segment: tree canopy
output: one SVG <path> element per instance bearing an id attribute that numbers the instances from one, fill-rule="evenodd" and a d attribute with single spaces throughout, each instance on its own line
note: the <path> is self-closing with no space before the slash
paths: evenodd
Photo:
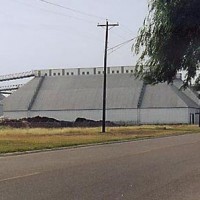
<path id="1" fill-rule="evenodd" d="M 200 75 L 196 80 L 194 85 L 194 89 L 197 91 L 200 91 Z"/>
<path id="2" fill-rule="evenodd" d="M 139 30 L 139 34 L 133 48 L 134 51 L 139 57 L 136 67 L 136 75 L 144 79 L 148 83 L 155 84 L 161 82 L 172 82 L 177 72 L 185 69 L 186 73 L 184 84 L 186 87 L 196 75 L 199 68 L 200 54 L 200 0 L 149 0 L 149 6 L 148 4 L 149 11 L 148 16 L 144 19 L 143 27 Z"/>

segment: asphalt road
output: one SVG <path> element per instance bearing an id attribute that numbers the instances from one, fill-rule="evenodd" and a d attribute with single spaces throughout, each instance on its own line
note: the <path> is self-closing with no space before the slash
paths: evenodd
<path id="1" fill-rule="evenodd" d="M 200 134 L 193 134 L 156 139 L 114 144 L 63 150 L 14 156 L 0 157 L 0 200 L 119 200 L 123 199 L 132 200 L 200 200 Z"/>

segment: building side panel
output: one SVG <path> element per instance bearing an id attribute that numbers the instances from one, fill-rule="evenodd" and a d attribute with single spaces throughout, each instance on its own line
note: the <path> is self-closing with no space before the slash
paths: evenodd
<path id="1" fill-rule="evenodd" d="M 94 69 L 92 68 L 81 68 L 80 71 L 80 75 L 94 75 Z"/>
<path id="2" fill-rule="evenodd" d="M 107 113 L 107 121 L 117 122 L 121 123 L 130 124 L 137 124 L 138 118 L 138 116 L 137 109 L 117 109 L 115 110 L 108 110 Z"/>
<path id="3" fill-rule="evenodd" d="M 3 116 L 3 104 L 0 104 L 0 116 Z"/>
<path id="4" fill-rule="evenodd" d="M 122 73 L 122 70 L 120 66 L 118 67 L 110 67 L 110 74 L 117 74 Z"/>
<path id="5" fill-rule="evenodd" d="M 124 71 L 123 73 L 134 73 L 135 67 L 133 66 L 124 66 L 123 72 Z"/>
<path id="6" fill-rule="evenodd" d="M 28 116 L 28 112 L 27 111 L 23 111 L 11 112 L 5 112 L 4 110 L 3 114 L 5 118 L 12 119 L 16 119 L 27 118 Z"/>
<path id="7" fill-rule="evenodd" d="M 85 118 L 95 120 L 100 120 L 101 115 L 101 111 L 99 110 L 91 110 L 79 111 L 74 110 L 70 111 L 31 111 L 30 116 L 31 117 L 39 116 L 43 117 L 47 117 L 54 118 L 58 120 L 73 121 L 74 121 L 78 118 Z"/>
<path id="8" fill-rule="evenodd" d="M 70 111 L 31 111 L 30 113 L 30 117 L 41 116 L 51 117 L 59 120 L 74 121 L 79 117 L 89 119 L 98 121 L 102 119 L 102 111 L 100 110 L 74 110 Z M 137 121 L 137 110 L 135 109 L 117 109 L 115 110 L 108 110 L 106 114 L 107 114 L 106 120 L 109 121 L 116 122 L 120 122 L 125 123 L 123 122 L 135 124 Z"/>
<path id="9" fill-rule="evenodd" d="M 181 124 L 179 123 L 187 124 L 189 123 L 188 118 L 188 108 L 166 108 L 160 108 L 158 109 L 155 108 L 151 109 L 141 109 L 140 112 L 140 120 L 142 124 Z"/>
<path id="10" fill-rule="evenodd" d="M 200 115 L 196 113 L 199 113 L 200 111 L 199 109 L 195 108 L 188 108 L 188 122 L 191 124 L 198 124 L 199 123 L 199 119 Z"/>

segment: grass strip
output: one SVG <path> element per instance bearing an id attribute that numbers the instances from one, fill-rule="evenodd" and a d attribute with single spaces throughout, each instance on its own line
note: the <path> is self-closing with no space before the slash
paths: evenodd
<path id="1" fill-rule="evenodd" d="M 170 136 L 183 134 L 196 133 L 200 133 L 200 129 L 198 126 L 190 125 L 175 125 L 171 126 L 165 125 L 161 126 L 146 125 L 142 126 L 115 127 L 108 127 L 105 134 L 101 133 L 101 128 L 58 128 L 54 129 L 36 128 L 27 128 L 19 129 L 4 127 L 0 127 L 0 153 L 4 153 L 19 152 L 36 150 L 57 148 L 62 147 L 100 143 L 104 143 L 116 141 L 130 140 L 134 140 L 150 138 L 154 138 L 166 136 Z"/>

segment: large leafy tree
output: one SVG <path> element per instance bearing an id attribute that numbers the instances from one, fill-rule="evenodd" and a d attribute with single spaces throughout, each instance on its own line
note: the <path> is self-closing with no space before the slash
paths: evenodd
<path id="1" fill-rule="evenodd" d="M 200 75 L 196 80 L 194 85 L 194 89 L 197 91 L 200 91 Z"/>
<path id="2" fill-rule="evenodd" d="M 136 69 L 136 75 L 146 80 L 146 82 L 154 84 L 161 82 L 172 82 L 174 77 L 179 70 L 186 70 L 186 75 L 184 85 L 186 87 L 196 75 L 199 68 L 200 52 L 200 0 L 149 0 L 149 15 L 145 18 L 143 26 L 139 31 L 139 35 L 136 42 L 133 47 L 135 52 L 139 57 Z"/>

